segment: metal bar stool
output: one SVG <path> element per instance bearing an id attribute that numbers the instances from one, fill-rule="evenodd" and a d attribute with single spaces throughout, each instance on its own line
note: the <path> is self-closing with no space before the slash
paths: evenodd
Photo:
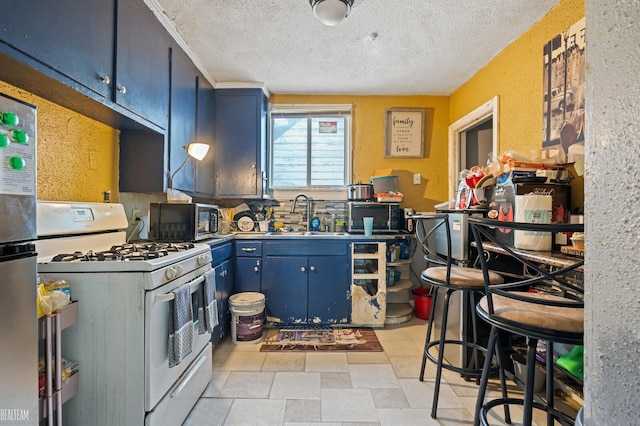
<path id="1" fill-rule="evenodd" d="M 554 425 L 554 418 L 565 424 L 573 424 L 574 420 L 570 416 L 555 409 L 553 398 L 553 342 L 582 346 L 584 316 L 582 296 L 583 290 L 568 279 L 585 262 L 581 258 L 553 270 L 541 267 L 524 257 L 522 250 L 516 249 L 497 236 L 496 231 L 522 231 L 539 236 L 541 232 L 583 232 L 583 224 L 545 224 L 506 222 L 488 219 L 470 218 L 469 222 L 476 244 L 485 281 L 485 295 L 476 307 L 477 314 L 491 325 L 487 359 L 491 358 L 494 349 L 497 345 L 498 329 L 527 338 L 527 360 L 524 398 L 508 398 L 496 399 L 485 403 L 484 399 L 491 366 L 490 362 L 485 362 L 475 409 L 474 425 L 488 425 L 488 412 L 496 406 L 523 405 L 523 425 L 528 426 L 532 424 L 533 408 L 546 411 L 548 425 Z M 499 285 L 490 285 L 490 271 L 483 249 L 483 240 L 495 244 L 515 262 L 522 265 L 526 274 L 512 277 L 510 281 Z M 537 343 L 541 340 L 547 342 L 546 355 L 546 400 L 534 400 L 534 375 Z M 555 290 L 553 294 L 528 292 L 529 287 L 538 283 Z"/>
<path id="2" fill-rule="evenodd" d="M 451 254 L 451 232 L 449 224 L 449 216 L 445 212 L 414 216 L 417 239 L 422 246 L 427 267 L 421 274 L 421 280 L 432 287 L 433 291 L 432 305 L 429 317 L 419 380 L 423 382 L 427 359 L 436 365 L 435 387 L 431 414 L 431 418 L 436 418 L 438 401 L 443 368 L 458 373 L 467 380 L 475 378 L 477 384 L 482 373 L 480 358 L 480 353 L 487 353 L 487 349 L 478 343 L 478 338 L 476 318 L 472 310 L 472 341 L 453 339 L 446 338 L 448 316 L 451 297 L 454 292 L 466 293 L 475 307 L 475 298 L 478 293 L 482 294 L 484 290 L 484 276 L 480 269 L 457 266 Z M 454 365 L 444 360 L 445 345 L 455 345 L 472 351 L 472 355 L 467 365 Z M 439 339 L 431 340 L 431 334 L 434 322 L 434 313 L 439 290 L 445 291 L 440 335 Z M 496 365 L 500 374 L 503 396 L 507 397 L 505 381 L 503 371 L 500 367 L 500 360 L 496 356 Z M 492 272 L 488 274 L 493 283 L 502 283 L 503 279 L 499 274 Z M 440 253 L 435 240 L 446 241 L 446 253 Z M 505 407 L 505 418 L 510 422 L 508 407 Z M 437 348 L 437 356 L 431 353 L 430 348 Z"/>

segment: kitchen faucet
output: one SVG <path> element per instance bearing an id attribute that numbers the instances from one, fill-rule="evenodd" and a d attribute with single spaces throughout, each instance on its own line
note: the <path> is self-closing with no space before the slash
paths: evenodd
<path id="1" fill-rule="evenodd" d="M 310 231 L 310 222 L 311 218 L 310 214 L 311 210 L 311 205 L 310 198 L 306 195 L 302 193 L 299 193 L 294 197 L 292 206 L 291 211 L 291 213 L 295 213 L 295 209 L 299 198 L 304 198 L 306 201 L 306 217 L 307 215 L 306 224 L 306 232 Z"/>

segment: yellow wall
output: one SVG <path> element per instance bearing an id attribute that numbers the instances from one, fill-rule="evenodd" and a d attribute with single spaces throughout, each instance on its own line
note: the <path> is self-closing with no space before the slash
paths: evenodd
<path id="1" fill-rule="evenodd" d="M 492 61 L 452 94 L 450 98 L 450 123 L 454 122 L 495 96 L 499 96 L 499 153 L 511 150 L 531 157 L 532 151 L 539 155 L 542 147 L 543 85 L 543 46 L 555 36 L 585 16 L 585 7 L 584 0 L 562 0 L 559 4 L 515 41 L 496 56 Z M 584 192 L 583 178 L 577 178 L 572 184 L 572 206 L 582 205 L 582 199 L 576 195 Z"/>
<path id="2" fill-rule="evenodd" d="M 55 200 L 99 202 L 103 200 L 103 191 L 110 190 L 112 201 L 118 201 L 118 149 L 119 131 L 81 115 L 20 89 L 0 81 L 0 92 L 21 100 L 37 107 L 37 197 L 41 200 Z"/>
<path id="3" fill-rule="evenodd" d="M 448 170 L 447 155 L 449 116 L 449 97 L 437 96 L 338 96 L 316 95 L 283 95 L 273 94 L 268 101 L 273 104 L 353 104 L 353 182 L 361 181 L 368 183 L 372 172 L 377 169 L 388 168 L 393 169 L 393 174 L 399 175 L 399 190 L 406 195 L 403 207 L 411 207 L 419 211 L 434 210 L 434 205 L 447 199 L 447 182 Z M 384 128 L 385 110 L 392 108 L 425 108 L 425 134 L 424 159 L 400 159 L 384 157 Z M 412 183 L 414 173 L 421 173 L 422 181 L 419 186 Z"/>

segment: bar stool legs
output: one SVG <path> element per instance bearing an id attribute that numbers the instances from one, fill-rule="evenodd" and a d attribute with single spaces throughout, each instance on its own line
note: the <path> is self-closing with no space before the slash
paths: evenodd
<path id="1" fill-rule="evenodd" d="M 538 339 L 529 338 L 527 346 L 527 371 L 524 396 L 524 400 L 523 425 L 532 425 L 533 396 L 534 391 L 533 388 L 535 368 L 529 368 L 535 365 L 536 359 L 535 357 Z"/>
<path id="2" fill-rule="evenodd" d="M 452 291 L 448 289 L 445 295 L 441 331 L 438 352 L 437 365 L 435 381 L 434 395 L 431 414 L 431 418 L 437 418 L 437 409 L 442 371 L 443 359 L 446 336 L 446 326 L 448 318 L 448 309 L 450 298 Z M 428 344 L 424 352 L 428 352 L 430 346 Z"/>
<path id="3" fill-rule="evenodd" d="M 492 327 L 487 347 L 487 351 L 485 361 L 479 386 L 478 394 L 474 416 L 474 426 L 479 426 L 482 420 L 482 425 L 488 425 L 485 419 L 486 415 L 483 407 L 485 395 L 490 373 L 492 359 L 495 355 L 498 365 L 502 396 L 503 401 L 509 401 L 506 386 L 506 379 L 500 356 L 498 337 L 498 328 Z M 510 410 L 508 404 L 504 404 L 505 423 L 511 424 Z"/>
<path id="4" fill-rule="evenodd" d="M 427 358 L 426 353 L 427 348 L 430 341 L 433 323 L 433 317 L 437 300 L 437 289 L 432 295 L 431 307 L 430 311 L 424 348 L 423 351 L 423 355 L 421 365 L 421 369 L 419 379 L 420 381 L 424 381 L 424 376 Z"/>
<path id="5" fill-rule="evenodd" d="M 431 418 L 437 418 L 438 401 L 443 368 L 459 373 L 466 379 L 475 378 L 476 384 L 480 384 L 480 378 L 483 372 L 480 363 L 480 352 L 487 352 L 486 356 L 489 364 L 489 371 L 495 371 L 492 366 L 493 349 L 490 353 L 478 345 L 477 322 L 475 316 L 475 310 L 472 310 L 472 330 L 473 342 L 446 339 L 446 327 L 451 296 L 456 291 L 462 291 L 450 288 L 445 289 L 440 336 L 439 340 L 431 341 L 431 335 L 433 328 L 435 307 L 438 298 L 439 288 L 436 288 L 432 298 L 432 307 L 429 318 L 419 380 L 423 382 L 427 358 L 436 364 L 436 371 L 434 389 L 434 394 L 431 413 Z M 461 345 L 463 349 L 472 349 L 472 356 L 467 365 L 459 367 L 446 364 L 444 360 L 444 350 L 446 344 L 452 344 Z M 499 357 L 495 357 L 499 372 L 503 397 L 507 398 L 506 384 L 504 374 Z M 437 358 L 428 351 L 435 345 L 438 349 Z M 509 407 L 505 405 L 505 419 L 510 423 Z M 474 291 L 469 291 L 471 302 L 475 306 Z M 488 344 L 495 347 L 496 341 L 495 337 L 493 341 Z"/>
<path id="6" fill-rule="evenodd" d="M 547 404 L 551 410 L 551 411 L 547 411 L 547 424 L 553 424 L 554 420 L 554 416 L 551 413 L 555 410 L 554 406 L 553 387 L 554 380 L 553 375 L 553 367 L 548 367 L 554 365 L 553 354 L 554 353 L 553 346 L 553 342 L 549 341 L 548 340 L 546 350 L 546 382 L 545 387 L 547 400 Z"/>

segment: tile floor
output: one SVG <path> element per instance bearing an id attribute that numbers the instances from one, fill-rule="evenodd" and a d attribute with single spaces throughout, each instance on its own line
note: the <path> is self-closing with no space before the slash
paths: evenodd
<path id="1" fill-rule="evenodd" d="M 418 381 L 422 352 L 426 330 L 426 321 L 415 318 L 407 323 L 375 330 L 385 352 L 335 352 L 329 353 L 307 352 L 259 353 L 260 345 L 235 345 L 228 336 L 213 349 L 213 374 L 209 385 L 183 425 L 189 426 L 240 425 L 381 425 L 406 426 L 423 425 L 472 425 L 477 391 L 476 382 L 466 382 L 454 373 L 444 370 L 438 407 L 438 420 L 430 417 L 436 367 L 428 361 L 425 382 Z M 513 424 L 517 424 L 521 409 L 515 406 L 512 410 Z M 503 411 L 497 409 L 491 424 L 506 424 L 498 417 Z M 489 399 L 499 395 L 498 387 L 493 385 L 489 391 Z M 518 392 L 515 387 L 509 386 L 510 396 Z M 536 416 L 537 424 L 547 423 L 540 416 Z"/>

